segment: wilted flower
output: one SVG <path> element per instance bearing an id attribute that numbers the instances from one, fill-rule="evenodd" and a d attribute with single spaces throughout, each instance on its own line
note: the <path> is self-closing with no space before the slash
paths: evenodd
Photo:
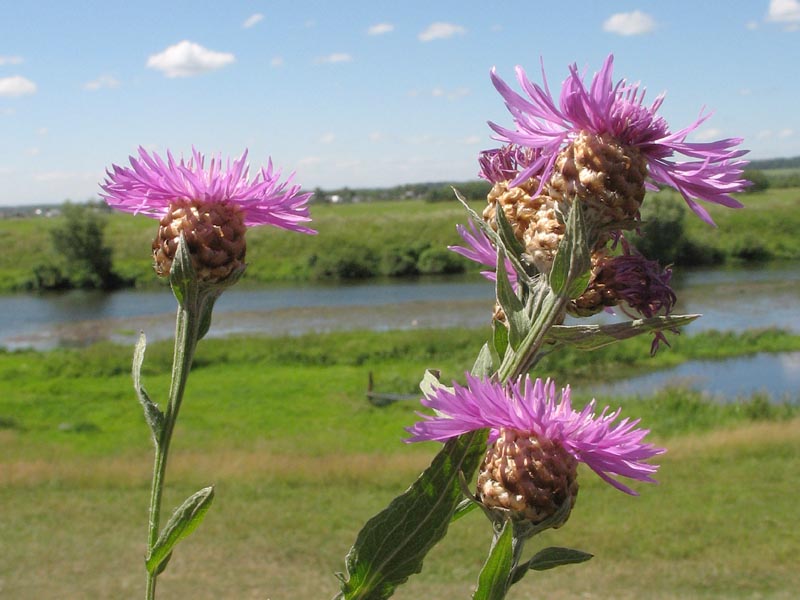
<path id="1" fill-rule="evenodd" d="M 659 466 L 644 462 L 666 451 L 642 441 L 650 431 L 636 428 L 638 421 L 622 420 L 614 424 L 621 410 L 609 413 L 608 406 L 596 415 L 594 400 L 579 412 L 572 409 L 569 386 L 562 390 L 560 401 L 556 402 L 555 384 L 549 381 L 525 379 L 505 385 L 467 375 L 467 386 L 439 387 L 422 398 L 423 405 L 434 410 L 435 415 L 421 415 L 424 419 L 407 430 L 412 434 L 409 442 L 436 440 L 444 441 L 470 431 L 490 428 L 490 446 L 478 477 L 478 496 L 487 506 L 508 509 L 537 522 L 552 516 L 566 500 L 573 504 L 577 493 L 576 466 L 578 462 L 584 463 L 615 488 L 632 495 L 637 493 L 614 477 L 624 477 L 649 483 Z"/>
<path id="2" fill-rule="evenodd" d="M 492 70 L 491 77 L 514 119 L 516 130 L 490 123 L 502 142 L 534 149 L 539 155 L 518 172 L 511 186 L 525 182 L 534 174 L 539 180 L 539 190 L 549 184 L 558 195 L 584 197 L 604 202 L 628 218 L 636 218 L 646 185 L 645 176 L 657 183 L 673 187 L 678 190 L 695 213 L 708 223 L 714 224 L 709 214 L 696 200 L 702 200 L 734 208 L 743 206 L 729 194 L 742 191 L 749 183 L 741 177 L 745 161 L 736 160 L 747 152 L 737 148 L 742 139 L 732 138 L 706 143 L 687 142 L 685 138 L 711 115 L 703 115 L 683 129 L 671 134 L 667 123 L 657 112 L 665 98 L 661 94 L 648 106 L 644 104 L 644 90 L 623 80 L 615 84 L 612 79 L 613 55 L 609 55 L 600 71 L 595 74 L 588 89 L 574 64 L 569 69 L 570 73 L 562 86 L 558 104 L 553 97 L 543 75 L 543 88 L 531 82 L 521 67 L 516 68 L 517 78 L 525 97 L 514 91 Z M 692 160 L 678 163 L 671 158 L 678 153 Z"/>
<path id="3" fill-rule="evenodd" d="M 224 170 L 221 157 L 211 159 L 207 168 L 204 155 L 193 149 L 192 159 L 176 161 L 168 151 L 166 162 L 156 154 L 139 147 L 139 158 L 130 157 L 131 168 L 113 165 L 101 187 L 104 192 L 102 196 L 111 207 L 135 214 L 140 213 L 160 220 L 159 233 L 153 243 L 156 270 L 159 275 L 168 276 L 181 233 L 185 239 L 200 280 L 220 281 L 244 267 L 245 245 L 244 236 L 247 226 L 268 225 L 304 233 L 316 233 L 302 224 L 310 221 L 308 203 L 312 194 L 302 192 L 299 185 L 290 185 L 292 176 L 280 183 L 280 172 L 274 171 L 271 159 L 266 168 L 261 168 L 251 182 L 248 178 L 247 150 L 239 159 L 225 161 Z"/>

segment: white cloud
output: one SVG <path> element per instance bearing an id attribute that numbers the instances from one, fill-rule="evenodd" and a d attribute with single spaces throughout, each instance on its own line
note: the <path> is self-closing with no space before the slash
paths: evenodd
<path id="1" fill-rule="evenodd" d="M 249 17 L 242 23 L 242 27 L 248 29 L 246 28 L 251 28 L 257 24 L 264 19 L 264 15 L 260 13 L 255 13 Z"/>
<path id="2" fill-rule="evenodd" d="M 0 78 L 0 97 L 18 97 L 35 93 L 37 89 L 37 85 L 33 82 L 26 78 L 21 76 L 10 76 L 12 77 Z"/>
<path id="3" fill-rule="evenodd" d="M 36 156 L 40 154 L 40 148 L 38 147 L 31 147 L 26 150 L 26 154 L 30 156 Z"/>
<path id="4" fill-rule="evenodd" d="M 322 163 L 322 158 L 315 156 L 305 156 L 307 157 L 300 158 L 297 162 L 298 166 L 305 167 L 313 166 Z"/>
<path id="5" fill-rule="evenodd" d="M 319 141 L 322 144 L 330 144 L 334 142 L 335 140 L 335 134 L 331 132 L 326 132 L 328 133 L 323 134 Z"/>
<path id="6" fill-rule="evenodd" d="M 462 35 L 466 33 L 466 29 L 462 26 L 444 22 L 435 22 L 430 25 L 417 36 L 420 41 L 426 42 L 439 39 L 447 39 L 457 35 Z"/>
<path id="7" fill-rule="evenodd" d="M 699 131 L 695 133 L 694 138 L 700 141 L 708 141 L 717 139 L 721 136 L 722 132 L 721 130 L 714 128 L 708 128 Z"/>
<path id="8" fill-rule="evenodd" d="M 279 68 L 283 66 L 284 66 L 284 58 L 281 56 L 275 56 L 277 57 L 273 57 L 270 61 L 270 66 L 274 68 Z"/>
<path id="9" fill-rule="evenodd" d="M 465 145 L 475 145 L 480 143 L 486 139 L 483 136 L 473 135 L 463 138 L 462 143 Z"/>
<path id="10" fill-rule="evenodd" d="M 774 133 L 770 130 L 760 130 L 757 134 L 757 138 L 760 139 L 768 139 L 772 137 Z"/>
<path id="11" fill-rule="evenodd" d="M 380 23 L 370 26 L 367 31 L 368 35 L 382 35 L 394 31 L 394 25 L 389 23 Z"/>
<path id="12" fill-rule="evenodd" d="M 771 0 L 766 18 L 767 21 L 784 24 L 788 30 L 796 30 L 800 25 L 800 0 Z"/>
<path id="13" fill-rule="evenodd" d="M 778 138 L 786 139 L 794 136 L 794 131 L 790 128 L 787 128 L 780 130 L 777 135 Z"/>
<path id="14" fill-rule="evenodd" d="M 322 64 L 327 63 L 331 64 L 336 63 L 351 62 L 353 59 L 351 55 L 347 53 L 333 53 L 326 56 L 316 58 L 316 62 Z"/>
<path id="15" fill-rule="evenodd" d="M 37 130 L 37 134 L 41 136 L 43 136 L 47 135 L 49 131 L 47 127 L 41 127 Z"/>
<path id="16" fill-rule="evenodd" d="M 451 101 L 459 99 L 466 96 L 470 94 L 469 88 L 461 87 L 450 90 L 446 90 L 440 87 L 436 87 L 431 90 L 431 95 L 434 97 L 442 97 L 446 98 Z"/>
<path id="17" fill-rule="evenodd" d="M 15 65 L 23 63 L 23 58 L 19 56 L 0 56 L 0 66 L 5 65 Z"/>
<path id="18" fill-rule="evenodd" d="M 96 91 L 103 88 L 115 88 L 119 87 L 120 83 L 117 79 L 109 75 L 101 75 L 101 76 L 83 85 L 84 89 L 91 91 Z"/>
<path id="19" fill-rule="evenodd" d="M 628 13 L 617 13 L 608 18 L 603 24 L 603 30 L 607 32 L 625 36 L 641 35 L 652 32 L 656 26 L 655 20 L 649 15 L 638 10 Z"/>
<path id="20" fill-rule="evenodd" d="M 231 53 L 216 52 L 205 48 L 196 43 L 187 40 L 183 40 L 177 44 L 170 46 L 160 53 L 152 55 L 148 58 L 147 67 L 162 71 L 167 78 L 188 77 L 219 69 L 234 62 L 236 57 Z"/>
<path id="21" fill-rule="evenodd" d="M 382 141 L 385 137 L 383 133 L 379 131 L 372 131 L 374 132 L 370 132 L 368 137 L 371 142 L 375 142 L 376 143 Z"/>
<path id="22" fill-rule="evenodd" d="M 759 23 L 756 21 L 750 21 L 746 23 L 745 27 L 749 30 L 757 30 L 759 27 Z"/>

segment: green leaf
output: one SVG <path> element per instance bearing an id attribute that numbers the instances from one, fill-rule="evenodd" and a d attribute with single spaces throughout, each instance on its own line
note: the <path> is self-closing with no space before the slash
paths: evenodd
<path id="1" fill-rule="evenodd" d="M 519 259 L 526 250 L 522 243 L 518 240 L 514 234 L 512 227 L 508 221 L 503 209 L 499 207 L 495 212 L 495 218 L 498 228 L 498 234 L 503 244 L 504 248 L 509 255 Z"/>
<path id="2" fill-rule="evenodd" d="M 500 600 L 504 599 L 510 585 L 510 576 L 514 561 L 513 550 L 513 526 L 510 521 L 506 521 L 503 526 L 501 534 L 495 539 L 487 559 L 480 573 L 476 592 L 472 595 L 473 600 Z"/>
<path id="3" fill-rule="evenodd" d="M 575 564 L 588 561 L 594 556 L 592 554 L 573 549 L 560 547 L 548 547 L 537 553 L 527 564 L 529 570 L 543 571 L 567 564 Z"/>
<path id="4" fill-rule="evenodd" d="M 485 343 L 482 347 L 470 373 L 475 377 L 488 378 L 493 372 L 493 358 L 488 343 Z"/>
<path id="5" fill-rule="evenodd" d="M 606 325 L 553 326 L 548 332 L 546 337 L 547 341 L 575 347 L 584 350 L 594 350 L 638 335 L 685 326 L 702 315 L 697 314 L 687 315 L 659 316 Z"/>
<path id="6" fill-rule="evenodd" d="M 497 320 L 493 320 L 492 324 L 493 330 L 493 343 L 494 349 L 500 360 L 504 357 L 509 344 L 508 334 L 508 330 L 503 323 Z"/>
<path id="7" fill-rule="evenodd" d="M 506 247 L 499 234 L 493 230 L 491 226 L 474 210 L 470 207 L 466 199 L 453 187 L 456 196 L 467 212 L 470 218 L 489 238 L 498 249 Z M 507 248 L 505 252 L 508 258 L 512 263 L 517 274 L 518 280 L 527 285 L 532 284 L 532 279 L 527 270 L 534 267 L 526 267 L 514 252 L 509 252 Z"/>
<path id="8" fill-rule="evenodd" d="M 523 305 L 513 288 L 508 278 L 504 263 L 505 254 L 502 249 L 498 249 L 496 271 L 496 297 L 505 314 L 508 325 L 508 340 L 512 348 L 516 350 L 530 327 L 530 320 L 525 314 Z"/>
<path id="9" fill-rule="evenodd" d="M 451 523 L 456 521 L 470 513 L 477 508 L 478 508 L 478 504 L 474 500 L 470 498 L 466 498 L 459 503 L 456 508 L 451 519 Z"/>
<path id="10" fill-rule="evenodd" d="M 134 352 L 132 370 L 133 385 L 140 403 L 143 407 L 145 419 L 151 430 L 155 443 L 158 445 L 163 427 L 164 415 L 155 403 L 152 402 L 142 384 L 141 383 L 141 367 L 143 363 L 146 346 L 146 339 L 145 334 L 141 332 L 135 347 Z"/>
<path id="11" fill-rule="evenodd" d="M 214 498 L 214 489 L 212 485 L 197 492 L 190 497 L 179 507 L 175 511 L 161 533 L 146 559 L 146 567 L 149 573 L 154 574 L 160 573 L 163 569 L 162 565 L 168 560 L 176 544 L 195 530 L 202 521 Z"/>
<path id="12" fill-rule="evenodd" d="M 430 549 L 445 536 L 451 519 L 462 497 L 459 474 L 471 479 L 485 452 L 488 430 L 481 430 L 464 434 L 447 442 L 428 467 L 407 491 L 393 500 L 388 507 L 369 520 L 362 529 L 346 558 L 347 579 L 342 583 L 340 598 L 347 600 L 382 600 L 390 597 L 397 586 L 422 569 L 423 560 Z"/>
<path id="13" fill-rule="evenodd" d="M 453 390 L 439 381 L 440 374 L 438 370 L 427 369 L 419 385 L 420 389 L 425 396 L 431 396 L 435 394 L 436 390 L 443 388 Z"/>
<path id="14" fill-rule="evenodd" d="M 196 306 L 198 293 L 198 282 L 196 273 L 192 263 L 191 256 L 183 234 L 181 234 L 178 243 L 175 255 L 170 270 L 169 279 L 173 292 L 180 306 L 184 308 Z"/>
<path id="15" fill-rule="evenodd" d="M 566 224 L 566 229 L 555 255 L 549 278 L 551 288 L 556 295 L 564 295 L 570 298 L 578 297 L 585 290 L 589 279 L 586 275 L 591 266 L 591 245 L 583 217 L 581 202 L 576 199 L 572 204 Z"/>

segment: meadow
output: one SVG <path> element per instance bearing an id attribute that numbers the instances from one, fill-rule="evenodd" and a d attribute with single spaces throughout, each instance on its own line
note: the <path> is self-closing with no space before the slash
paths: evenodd
<path id="1" fill-rule="evenodd" d="M 254 285 L 279 281 L 301 281 L 437 274 L 479 269 L 445 248 L 449 245 L 462 243 L 454 226 L 465 221 L 464 209 L 454 200 L 449 202 L 428 202 L 409 200 L 336 205 L 317 203 L 312 206 L 313 225 L 320 233 L 316 236 L 306 236 L 272 228 L 256 228 L 248 232 L 248 269 L 242 283 Z M 795 234 L 800 228 L 800 187 L 768 189 L 739 196 L 747 209 L 735 210 L 711 206 L 710 211 L 718 226 L 713 229 L 685 210 L 680 226 L 690 249 L 689 261 L 733 264 L 744 261 L 793 260 L 800 258 L 800 238 Z M 0 291 L 24 290 L 32 286 L 34 269 L 59 262 L 50 242 L 49 230 L 59 224 L 59 218 L 0 219 L 0 233 L 5 241 L 5 250 L 0 256 Z M 152 272 L 149 250 L 156 224 L 149 218 L 113 213 L 107 216 L 106 241 L 112 249 L 114 269 L 122 277 L 141 287 L 156 285 Z M 643 205 L 673 204 L 681 207 L 684 203 L 674 191 L 664 190 L 648 197 Z M 471 206 L 480 211 L 486 202 L 476 198 Z"/>
<path id="2" fill-rule="evenodd" d="M 177 431 L 167 485 L 167 507 L 208 483 L 217 485 L 217 499 L 202 527 L 180 545 L 159 586 L 165 598 L 328 598 L 334 595 L 344 556 L 364 521 L 400 493 L 435 454 L 436 444 L 404 445 L 402 429 L 415 421 L 416 401 L 403 401 L 378 408 L 366 399 L 367 378 L 372 371 L 378 391 L 411 393 L 425 368 L 441 368 L 443 380 L 462 377 L 487 333 L 483 330 L 341 332 L 290 338 L 240 337 L 201 342 Z M 686 598 L 792 598 L 800 582 L 796 561 L 800 540 L 796 484 L 800 469 L 800 408 L 796 397 L 791 404 L 772 404 L 758 397 L 725 405 L 708 403 L 700 394 L 675 388 L 647 398 L 603 399 L 624 406 L 624 415 L 641 416 L 657 442 L 667 447 L 656 486 L 640 485 L 638 499 L 621 494 L 587 471 L 581 471 L 579 500 L 567 526 L 539 537 L 540 544 L 572 546 L 596 554 L 591 562 L 530 575 L 509 597 Z M 0 596 L 18 599 L 127 598 L 140 596 L 151 457 L 149 435 L 130 383 L 130 348 L 100 344 L 80 349 L 0 352 L 0 487 Z M 584 384 L 697 358 L 800 349 L 800 336 L 774 331 L 735 334 L 709 333 L 678 337 L 654 359 L 647 357 L 648 340 L 636 339 L 588 354 L 555 353 L 537 368 L 562 383 Z M 468 597 L 491 536 L 488 522 L 474 512 L 452 525 L 450 535 L 427 558 L 424 570 L 394 596 L 402 599 Z M 165 398 L 171 345 L 155 342 L 145 356 L 144 382 L 155 402 Z"/>

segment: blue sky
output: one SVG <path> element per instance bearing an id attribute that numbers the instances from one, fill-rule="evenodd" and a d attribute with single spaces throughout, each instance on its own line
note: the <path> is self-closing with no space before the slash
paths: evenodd
<path id="1" fill-rule="evenodd" d="M 682 0 L 554 3 L 535 0 L 495 2 L 449 1 L 282 2 L 231 0 L 227 2 L 139 0 L 135 2 L 6 2 L 0 23 L 0 205 L 80 201 L 95 197 L 106 167 L 125 162 L 138 146 L 187 155 L 193 145 L 203 152 L 237 156 L 248 147 L 253 166 L 272 160 L 305 187 L 361 187 L 476 178 L 476 153 L 494 145 L 487 119 L 509 126 L 511 120 L 487 75 L 493 65 L 506 80 L 513 81 L 517 63 L 538 81 L 541 57 L 552 88 L 557 89 L 572 61 L 594 73 L 609 52 L 615 54 L 615 77 L 643 82 L 651 99 L 664 90 L 668 94 L 661 112 L 676 131 L 692 121 L 704 106 L 715 113 L 691 139 L 741 136 L 753 159 L 800 155 L 800 0 L 753 0 L 737 2 Z"/>

